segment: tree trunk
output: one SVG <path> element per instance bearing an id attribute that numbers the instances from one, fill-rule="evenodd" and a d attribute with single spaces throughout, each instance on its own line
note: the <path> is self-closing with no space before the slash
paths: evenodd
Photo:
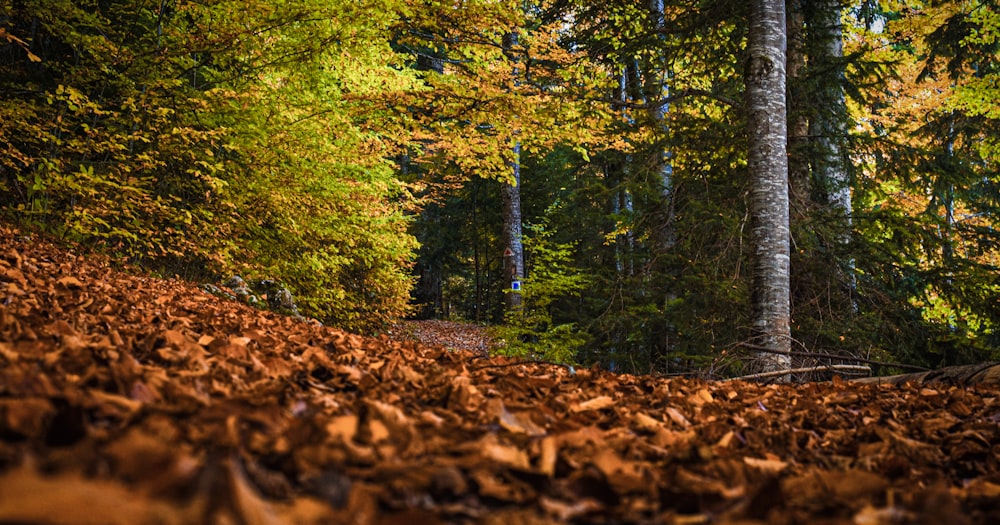
<path id="1" fill-rule="evenodd" d="M 643 103 L 651 103 L 648 111 L 650 120 L 657 128 L 657 137 L 662 136 L 664 147 L 657 152 L 659 158 L 655 159 L 660 187 L 657 220 L 653 230 L 654 252 L 669 254 L 677 244 L 676 215 L 674 192 L 673 166 L 671 160 L 671 153 L 667 147 L 669 132 L 667 118 L 669 110 L 669 103 L 653 103 L 669 96 L 672 72 L 668 61 L 664 60 L 646 72 L 643 84 L 645 95 Z M 659 355 L 668 356 L 672 353 L 674 343 L 673 339 L 676 329 L 670 317 L 670 309 L 677 299 L 676 291 L 668 283 L 668 288 L 663 291 L 663 308 L 666 315 L 654 345 Z M 666 30 L 665 8 L 663 0 L 649 0 L 648 5 L 654 28 L 663 40 Z M 664 363 L 669 363 L 670 359 L 663 359 Z M 668 371 L 665 365 L 663 371 Z"/>
<path id="2" fill-rule="evenodd" d="M 848 132 L 848 119 L 844 83 L 845 79 L 843 49 L 842 1 L 838 0 L 808 0 L 805 19 L 807 27 L 806 46 L 810 64 L 812 83 L 816 86 L 813 93 L 814 109 L 809 125 L 809 132 L 813 146 L 813 174 L 825 201 L 836 221 L 836 230 L 832 242 L 839 257 L 831 259 L 832 289 L 839 298 L 837 302 L 857 311 L 855 299 L 857 285 L 854 259 L 848 255 L 852 229 L 852 200 L 849 167 L 845 144 Z"/>
<path id="3" fill-rule="evenodd" d="M 676 243 L 676 238 L 673 174 L 669 151 L 665 146 L 659 153 L 656 165 L 661 187 L 661 196 L 662 216 L 655 232 L 658 249 L 664 252 L 670 251 Z M 643 83 L 644 98 L 642 102 L 649 103 L 669 97 L 669 84 L 670 72 L 665 62 L 660 69 L 647 71 Z M 665 140 L 668 132 L 667 119 L 669 103 L 649 105 L 649 118 L 662 134 Z M 656 31 L 661 32 L 666 30 L 665 12 L 663 0 L 649 0 L 649 7 Z"/>
<path id="4" fill-rule="evenodd" d="M 840 0 L 813 0 L 807 15 L 809 30 L 807 44 L 817 87 L 814 98 L 816 111 L 809 125 L 815 148 L 814 167 L 815 179 L 820 183 L 828 203 L 839 223 L 835 243 L 840 246 L 838 252 L 846 253 L 851 238 L 852 222 L 852 201 L 848 163 L 844 143 L 847 136 L 848 118 L 844 88 L 843 37 Z M 847 303 L 855 310 L 854 296 L 856 288 L 855 261 L 850 257 L 842 262 L 846 274 L 839 279 Z"/>
<path id="5" fill-rule="evenodd" d="M 512 138 L 513 155 L 510 164 L 511 178 L 502 187 L 503 226 L 502 239 L 504 247 L 505 276 L 507 280 L 506 304 L 508 313 L 518 310 L 521 305 L 520 283 L 524 277 L 524 252 L 522 238 L 522 220 L 520 190 L 521 181 L 520 172 L 520 159 L 521 145 L 516 136 Z M 513 78 L 517 78 L 519 74 L 518 61 L 514 48 L 518 45 L 518 33 L 511 32 L 503 36 L 504 51 L 513 64 Z"/>
<path id="6" fill-rule="evenodd" d="M 749 195 L 750 233 L 753 256 L 751 293 L 753 342 L 769 350 L 758 354 L 759 368 L 765 371 L 783 370 L 790 367 L 790 345 L 788 177 L 786 147 L 785 63 L 786 55 L 784 0 L 752 0 L 745 76 L 748 137 L 748 166 L 751 182 Z"/>
<path id="7" fill-rule="evenodd" d="M 813 5 L 809 12 L 809 44 L 810 56 L 818 88 L 815 93 L 816 111 L 810 125 L 810 134 L 814 140 L 817 152 L 815 160 L 815 176 L 822 183 L 829 203 L 843 219 L 847 234 L 840 239 L 845 243 L 849 236 L 851 217 L 851 200 L 850 183 L 846 159 L 843 149 L 843 142 L 847 134 L 847 117 L 846 100 L 843 87 L 844 76 L 843 55 L 843 31 L 841 17 L 840 0 L 813 0 Z"/>
<path id="8" fill-rule="evenodd" d="M 514 148 L 515 160 L 511 162 L 512 178 L 511 182 L 504 182 L 502 190 L 503 222 L 502 242 L 505 248 L 504 257 L 507 287 L 506 303 L 508 313 L 517 310 L 521 304 L 521 295 L 519 291 L 519 283 L 524 277 L 524 254 L 522 238 L 522 219 L 520 193 L 520 167 L 519 162 L 520 144 L 515 141 Z"/>

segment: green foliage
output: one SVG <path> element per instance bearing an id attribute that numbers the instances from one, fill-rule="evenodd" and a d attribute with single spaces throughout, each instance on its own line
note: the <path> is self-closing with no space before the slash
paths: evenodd
<path id="1" fill-rule="evenodd" d="M 996 16 L 995 6 L 988 2 L 916 5 L 907 16 L 896 16 L 887 24 L 883 37 L 890 42 L 905 42 L 893 56 L 897 78 L 889 82 L 891 89 L 875 94 L 871 108 L 856 110 L 872 125 L 872 135 L 859 137 L 855 145 L 858 162 L 856 240 L 859 296 L 863 299 L 856 340 L 884 356 L 930 366 L 976 362 L 996 358 L 998 311 L 996 304 L 997 250 L 1000 240 L 995 232 L 998 209 L 997 158 L 991 154 L 989 144 L 996 144 L 996 115 L 991 115 L 993 93 L 989 81 L 998 72 L 997 44 L 990 36 Z"/>
<path id="2" fill-rule="evenodd" d="M 6 183 L 0 198 L 10 217 L 103 249 L 161 272 L 208 280 L 234 273 L 287 281 L 305 313 L 351 329 L 374 331 L 406 312 L 410 282 L 408 268 L 415 242 L 406 232 L 406 195 L 386 157 L 392 154 L 382 142 L 390 127 L 375 135 L 356 126 L 359 117 L 375 116 L 359 97 L 380 91 L 418 89 L 413 75 L 399 69 L 388 46 L 390 24 L 397 20 L 401 4 L 386 2 L 219 2 L 197 3 L 180 0 L 151 3 L 47 0 L 18 5 L 3 23 L 8 45 L 0 48 L 1 137 L 6 153 L 0 161 L 0 173 Z"/>
<path id="3" fill-rule="evenodd" d="M 211 220 L 211 210 L 194 206 L 216 183 L 209 171 L 213 166 L 223 132 L 197 125 L 190 113 L 204 107 L 197 93 L 170 75 L 177 71 L 164 64 L 155 47 L 168 45 L 170 37 L 155 40 L 156 18 L 148 10 L 128 4 L 98 4 L 49 1 L 12 11 L 9 30 L 23 35 L 37 61 L 20 59 L 18 49 L 7 48 L 3 63 L 5 104 L 2 109 L 8 154 L 1 165 L 7 183 L 1 198 L 7 210 L 21 220 L 44 227 L 71 239 L 91 242 L 132 260 L 170 259 L 192 250 L 199 243 L 197 221 Z M 35 34 L 25 32 L 33 26 Z"/>
<path id="4" fill-rule="evenodd" d="M 523 281 L 520 293 L 522 303 L 519 309 L 508 313 L 504 325 L 493 328 L 493 335 L 500 341 L 499 354 L 564 363 L 574 363 L 579 349 L 587 342 L 587 335 L 579 330 L 575 323 L 559 318 L 557 312 L 558 303 L 579 301 L 579 294 L 587 286 L 589 278 L 570 265 L 574 248 L 573 244 L 560 244 L 552 241 L 553 232 L 548 227 L 548 222 L 544 220 L 527 228 L 532 234 L 525 241 L 525 249 L 530 261 L 528 277 Z M 509 289 L 508 293 L 517 293 Z"/>

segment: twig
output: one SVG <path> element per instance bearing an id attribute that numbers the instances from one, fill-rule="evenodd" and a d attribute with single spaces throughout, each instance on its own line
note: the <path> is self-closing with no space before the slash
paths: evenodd
<path id="1" fill-rule="evenodd" d="M 871 373 L 870 367 L 859 365 L 822 365 L 820 366 L 791 369 L 774 371 L 757 373 L 734 378 L 723 379 L 721 382 L 725 382 L 737 380 L 748 380 L 774 377 L 792 374 L 834 370 L 854 371 Z"/>

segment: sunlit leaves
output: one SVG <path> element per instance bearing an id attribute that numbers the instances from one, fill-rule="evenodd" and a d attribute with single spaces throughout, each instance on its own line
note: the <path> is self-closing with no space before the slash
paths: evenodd
<path id="1" fill-rule="evenodd" d="M 872 106 L 855 105 L 854 110 L 868 133 L 877 138 L 857 161 L 862 170 L 857 193 L 871 208 L 861 208 L 860 232 L 863 239 L 885 253 L 860 258 L 861 264 L 873 263 L 867 275 L 887 280 L 886 290 L 901 297 L 925 324 L 907 326 L 912 330 L 927 330 L 935 342 L 927 351 L 944 359 L 957 359 L 961 356 L 981 355 L 984 339 L 992 336 L 997 319 L 989 290 L 998 258 L 998 243 L 992 227 L 997 217 L 996 144 L 997 59 L 994 41 L 996 12 L 990 2 L 945 3 L 900 2 L 884 17 L 880 33 L 867 35 L 859 44 L 870 43 L 869 56 L 893 64 L 893 74 L 881 89 L 872 89 Z"/>
<path id="2" fill-rule="evenodd" d="M 395 45 L 401 55 L 409 55 L 413 65 L 424 68 L 421 74 L 427 90 L 390 93 L 389 107 L 400 113 L 406 124 L 412 141 L 408 146 L 422 168 L 442 178 L 450 172 L 493 179 L 506 177 L 512 157 L 511 146 L 517 139 L 528 152 L 564 141 L 586 144 L 598 140 L 595 131 L 602 123 L 604 107 L 589 108 L 575 97 L 585 93 L 593 79 L 581 54 L 568 51 L 560 45 L 561 24 L 537 25 L 517 3 L 463 2 L 460 10 L 443 4 L 432 5 L 400 21 L 395 28 Z M 503 37 L 510 32 L 518 32 L 518 45 L 505 49 Z"/>
<path id="3" fill-rule="evenodd" d="M 387 160 L 394 146 L 383 135 L 399 128 L 360 129 L 358 123 L 383 122 L 391 115 L 376 115 L 364 97 L 422 89 L 389 47 L 389 28 L 398 18 L 403 2 L 192 2 L 184 0 L 144 4 L 47 0 L 11 11 L 0 40 L 31 52 L 26 62 L 2 62 L 5 100 L 0 117 L 11 123 L 0 130 L 6 152 L 2 165 L 16 174 L 3 200 L 25 218 L 71 238 L 101 245 L 120 256 L 193 277 L 234 271 L 287 281 L 308 312 L 356 329 L 373 329 L 405 311 L 409 285 L 408 264 L 414 241 L 406 234 L 401 189 Z M 24 65 L 41 58 L 38 68 Z"/>

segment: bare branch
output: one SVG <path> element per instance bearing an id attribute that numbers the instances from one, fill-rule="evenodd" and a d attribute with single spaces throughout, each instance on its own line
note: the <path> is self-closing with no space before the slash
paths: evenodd
<path id="1" fill-rule="evenodd" d="M 747 375 L 739 377 L 721 380 L 724 382 L 739 380 L 746 380 L 761 379 L 801 373 L 829 371 L 833 370 L 871 373 L 870 367 L 859 365 L 822 365 L 820 366 L 771 371 Z"/>
<path id="2" fill-rule="evenodd" d="M 782 354 L 798 357 L 808 357 L 826 359 L 835 359 L 883 367 L 889 367 L 919 371 L 928 371 L 928 368 L 919 366 L 893 362 L 886 362 L 852 356 L 813 352 L 808 351 L 792 351 Z M 764 347 L 746 342 L 740 342 L 734 346 L 743 347 L 756 352 L 774 352 Z"/>

